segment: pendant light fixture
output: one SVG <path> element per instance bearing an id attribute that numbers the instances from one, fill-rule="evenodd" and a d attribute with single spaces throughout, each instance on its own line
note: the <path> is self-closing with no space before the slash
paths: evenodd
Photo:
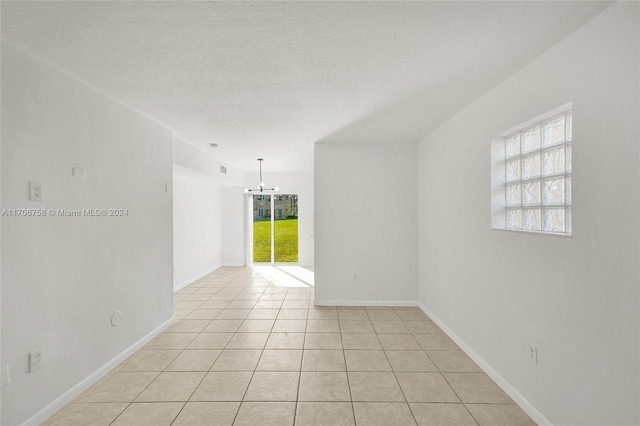
<path id="1" fill-rule="evenodd" d="M 273 191 L 279 191 L 279 187 L 269 188 L 265 188 L 265 182 L 263 181 L 262 174 L 262 161 L 265 161 L 261 158 L 256 159 L 259 163 L 259 183 L 258 188 L 253 189 L 245 188 L 244 192 L 247 193 L 254 192 Z"/>

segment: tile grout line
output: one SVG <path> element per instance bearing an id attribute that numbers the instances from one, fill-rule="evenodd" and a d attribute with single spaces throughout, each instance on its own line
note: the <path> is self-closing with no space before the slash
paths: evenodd
<path id="1" fill-rule="evenodd" d="M 342 347 L 343 356 L 345 363 L 345 374 L 347 377 L 347 385 L 349 391 L 349 395 L 352 411 L 354 425 L 357 425 L 354 402 L 351 387 L 351 382 L 347 364 L 346 359 L 346 355 L 344 347 L 342 328 L 339 318 L 339 313 L 336 308 L 336 315 L 338 319 L 338 326 L 340 334 L 340 338 Z"/>
<path id="2" fill-rule="evenodd" d="M 177 414 L 172 421 L 170 425 L 173 425 L 193 396 L 211 370 L 213 366 L 222 353 L 224 349 L 219 352 L 209 369 L 203 376 L 199 383 L 195 386 L 193 390 Z M 171 363 L 165 367 L 165 371 L 172 362 L 179 357 L 194 340 L 204 332 L 204 331 L 222 311 L 219 313 L 212 319 L 202 329 L 185 347 Z M 220 290 L 216 291 L 218 292 L 212 294 L 206 301 L 210 301 L 214 294 L 218 294 Z M 194 311 L 198 310 L 199 307 L 195 307 Z M 203 306 L 204 302 L 203 303 L 198 306 Z"/>
<path id="3" fill-rule="evenodd" d="M 386 350 L 383 346 L 383 353 L 390 367 L 394 377 L 397 385 L 401 392 L 404 399 L 406 405 L 410 412 L 412 417 L 415 424 L 418 425 L 418 423 L 412 410 L 405 393 L 397 377 L 397 375 L 389 358 Z M 377 338 L 378 333 L 374 326 L 374 330 Z M 368 310 L 366 315 L 369 315 Z M 394 312 L 395 314 L 395 309 Z"/>

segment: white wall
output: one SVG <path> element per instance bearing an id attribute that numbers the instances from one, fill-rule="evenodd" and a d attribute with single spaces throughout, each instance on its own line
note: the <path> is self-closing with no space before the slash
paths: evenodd
<path id="1" fill-rule="evenodd" d="M 221 188 L 213 182 L 174 164 L 173 175 L 173 207 L 174 221 L 173 234 L 174 290 L 181 288 L 222 265 L 222 227 L 220 201 L 221 195 Z"/>
<path id="2" fill-rule="evenodd" d="M 370 145 L 362 143 L 317 143 L 315 147 L 315 303 L 358 304 L 413 304 L 417 299 L 418 257 L 417 217 L 418 213 L 416 143 L 400 143 L 384 145 Z M 358 273 L 358 281 L 353 280 L 353 273 Z"/>
<path id="3" fill-rule="evenodd" d="M 639 275 L 638 271 L 639 187 L 639 15 L 637 3 L 616 4 L 464 110 L 421 141 L 419 158 L 420 204 L 420 302 L 550 421 L 557 425 L 639 425 Z M 573 102 L 573 236 L 569 238 L 490 230 L 490 145 L 492 136 L 567 102 Z M 538 345 L 539 366 L 528 362 L 527 343 Z"/>
<path id="4" fill-rule="evenodd" d="M 10 365 L 12 383 L 2 390 L 2 425 L 15 425 L 25 421 L 172 317 L 171 269 L 172 221 L 171 193 L 165 191 L 165 183 L 171 183 L 171 133 L 167 129 L 69 77 L 2 43 L 2 208 L 85 209 L 128 208 L 128 216 L 121 217 L 2 217 L 2 368 Z M 32 373 L 27 373 L 28 353 L 42 347 L 42 368 Z M 41 182 L 43 189 L 43 202 L 28 202 L 28 181 Z M 109 320 L 116 309 L 123 313 L 123 322 L 114 328 Z M 72 177 L 72 167 L 85 167 L 86 177 Z"/>
<path id="5" fill-rule="evenodd" d="M 228 266 L 247 266 L 247 243 L 246 230 L 247 214 L 246 196 L 244 192 L 245 185 L 239 185 L 237 186 L 230 186 L 222 188 L 222 220 L 224 224 L 222 232 L 223 244 L 223 265 Z"/>
<path id="6" fill-rule="evenodd" d="M 225 254 L 224 243 L 224 230 L 227 225 L 224 219 L 225 203 L 223 196 L 223 188 L 242 183 L 243 174 L 217 158 L 210 152 L 198 146 L 193 145 L 175 136 L 173 142 L 174 163 L 173 172 L 173 244 L 174 270 L 173 281 L 175 290 L 185 286 L 202 276 L 222 266 Z M 227 167 L 227 174 L 221 174 L 220 169 L 221 163 Z"/>

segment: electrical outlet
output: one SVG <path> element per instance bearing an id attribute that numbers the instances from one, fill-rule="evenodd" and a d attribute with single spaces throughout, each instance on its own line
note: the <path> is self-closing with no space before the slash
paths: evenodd
<path id="1" fill-rule="evenodd" d="M 352 277 L 354 281 L 357 281 L 359 279 L 358 274 L 359 273 L 353 273 L 353 277 Z"/>
<path id="2" fill-rule="evenodd" d="M 538 359 L 537 346 L 531 343 L 529 343 L 528 348 L 528 352 L 529 360 L 535 365 L 539 364 L 538 363 Z"/>
<path id="3" fill-rule="evenodd" d="M 33 352 L 29 354 L 29 372 L 32 372 L 40 368 L 42 363 L 42 349 L 38 349 Z"/>
<path id="4" fill-rule="evenodd" d="M 42 186 L 40 183 L 34 182 L 29 182 L 29 200 L 32 201 L 41 202 L 42 200 Z"/>

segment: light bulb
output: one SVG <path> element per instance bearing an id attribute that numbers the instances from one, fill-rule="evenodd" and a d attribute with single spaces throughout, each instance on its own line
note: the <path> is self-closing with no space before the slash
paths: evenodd
<path id="1" fill-rule="evenodd" d="M 247 189 L 246 187 L 244 190 L 245 193 L 248 193 L 249 191 L 248 187 Z"/>
<path id="2" fill-rule="evenodd" d="M 266 186 L 265 185 L 265 182 L 260 182 L 259 186 L 262 187 Z"/>
<path id="3" fill-rule="evenodd" d="M 279 187 L 275 187 L 274 189 L 275 191 L 279 191 L 280 188 Z"/>

